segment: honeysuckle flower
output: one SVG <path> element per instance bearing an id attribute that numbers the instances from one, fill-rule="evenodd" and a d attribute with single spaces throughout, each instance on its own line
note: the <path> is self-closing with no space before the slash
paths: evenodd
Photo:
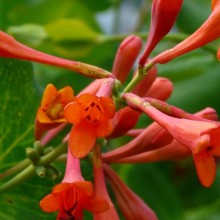
<path id="1" fill-rule="evenodd" d="M 62 123 L 66 121 L 64 117 L 64 108 L 69 102 L 74 101 L 75 97 L 74 96 L 74 92 L 70 86 L 67 86 L 59 90 L 57 90 L 55 86 L 51 84 L 50 84 L 45 88 L 40 107 L 38 108 L 36 116 L 36 122 L 35 135 L 36 139 L 40 138 L 44 131 L 54 128 Z"/>
<path id="2" fill-rule="evenodd" d="M 114 160 L 114 163 L 135 163 L 154 162 L 168 160 L 180 160 L 185 158 L 191 155 L 191 151 L 185 146 L 181 144 L 174 139 L 173 141 L 165 146 L 161 146 L 156 148 L 156 149 L 148 151 L 148 149 L 140 153 L 126 157 L 121 157 L 120 159 Z M 211 120 L 216 120 L 216 113 L 214 109 L 209 108 L 205 108 L 205 109 L 193 115 L 195 116 L 195 117 L 208 119 Z M 142 128 L 140 132 L 139 130 L 139 135 L 144 131 Z"/>
<path id="3" fill-rule="evenodd" d="M 140 37 L 133 35 L 131 35 L 124 39 L 120 45 L 117 51 L 114 62 L 112 70 L 113 75 L 122 83 L 125 81 L 137 57 L 142 47 L 142 41 Z"/>
<path id="4" fill-rule="evenodd" d="M 30 48 L 22 44 L 17 41 L 12 37 L 4 32 L 0 31 L 0 56 L 4 57 L 13 58 L 37 62 L 64 68 L 71 70 L 91 78 L 101 78 L 114 77 L 111 73 L 104 70 L 95 66 L 75 61 L 72 61 L 56 57 Z"/>
<path id="5" fill-rule="evenodd" d="M 101 147 L 97 146 L 93 149 L 93 164 L 94 176 L 94 180 L 95 196 L 100 197 L 108 201 L 109 207 L 109 209 L 104 212 L 94 214 L 94 220 L 119 220 L 119 216 L 118 215 L 115 207 L 111 200 L 111 199 L 107 190 L 104 174 L 103 168 L 103 164 L 101 158 L 100 152 L 100 148 Z"/>
<path id="6" fill-rule="evenodd" d="M 77 97 L 75 101 L 70 103 L 65 107 L 64 112 L 64 116 L 68 122 L 74 124 L 69 137 L 69 146 L 71 151 L 73 155 L 79 158 L 85 157 L 91 150 L 95 143 L 97 137 L 106 137 L 111 133 L 112 129 L 112 125 L 111 120 L 115 113 L 115 109 L 113 101 L 111 98 L 107 97 L 98 96 L 90 94 L 83 94 Z"/>
<path id="7" fill-rule="evenodd" d="M 137 111 L 129 107 L 124 107 L 126 108 L 121 109 L 117 112 L 116 113 L 114 118 L 113 119 L 113 130 L 109 137 L 107 138 L 116 138 L 121 136 L 127 133 L 130 129 L 134 128 L 138 120 L 141 113 L 140 111 Z M 134 88 L 134 92 L 136 92 L 144 97 L 152 97 L 161 100 L 165 100 L 169 98 L 172 93 L 173 89 L 173 85 L 171 81 L 163 77 L 157 77 L 152 84 L 147 90 L 148 85 L 149 85 L 147 81 L 147 86 L 144 91 L 144 84 L 141 84 L 143 87 L 136 90 Z M 126 119 L 129 117 L 129 120 Z"/>
<path id="8" fill-rule="evenodd" d="M 192 152 L 198 175 L 201 182 L 204 186 L 209 187 L 213 183 L 215 176 L 216 164 L 213 156 L 220 156 L 220 139 L 218 138 L 220 134 L 220 130 L 219 123 L 208 121 L 199 121 L 184 119 L 174 118 L 170 116 L 166 115 L 155 108 L 141 98 L 132 94 L 125 94 L 124 96 L 129 104 L 137 108 L 138 108 L 144 112 L 154 120 L 168 131 L 178 142 L 189 148 Z"/>
<path id="9" fill-rule="evenodd" d="M 200 112 L 195 114 L 191 114 L 177 107 L 167 104 L 167 103 L 160 100 L 149 97 L 147 97 L 143 99 L 150 103 L 150 105 L 151 105 L 167 115 L 169 115 L 178 118 L 183 118 L 187 119 L 200 121 L 217 120 L 218 116 L 215 110 L 209 107 L 203 110 L 201 114 L 200 113 Z"/>
<path id="10" fill-rule="evenodd" d="M 87 210 L 93 213 L 97 213 L 105 211 L 109 208 L 108 202 L 101 198 L 94 196 L 94 191 L 92 183 L 84 180 L 81 174 L 80 165 L 79 159 L 72 156 L 70 152 L 68 152 L 66 170 L 64 178 L 62 182 L 53 188 L 52 193 L 44 197 L 40 202 L 40 206 L 43 211 L 48 212 L 52 212 L 59 211 L 56 220 L 77 219 L 83 219 L 83 209 Z"/>
<path id="11" fill-rule="evenodd" d="M 149 89 L 142 97 L 149 97 L 157 99 L 164 101 L 168 99 L 171 95 L 173 91 L 173 84 L 169 79 L 162 77 L 157 77 L 155 81 L 154 81 L 152 85 Z"/>
<path id="12" fill-rule="evenodd" d="M 143 130 L 143 132 L 135 138 L 126 144 L 118 148 L 113 150 L 106 153 L 103 153 L 102 156 L 103 161 L 107 162 L 108 163 L 112 163 L 117 160 L 121 158 L 130 156 L 136 154 L 137 154 L 143 151 L 152 150 L 153 148 L 157 148 L 159 146 L 161 147 L 171 142 L 172 140 L 172 136 L 163 128 L 158 124 L 158 123 L 154 122 L 153 123 Z"/>
<path id="13" fill-rule="evenodd" d="M 151 22 L 149 34 L 144 52 L 140 59 L 139 64 L 140 66 L 144 66 L 150 54 L 163 37 L 170 31 L 174 24 L 177 16 L 178 15 L 182 5 L 183 1 L 184 0 L 177 0 L 173 1 L 167 0 L 153 0 L 152 6 L 151 17 Z"/>
<path id="14" fill-rule="evenodd" d="M 163 52 L 157 56 L 153 58 L 150 62 L 154 64 L 159 63 L 166 63 L 177 57 L 182 55 L 193 50 L 203 46 L 216 39 L 220 37 L 220 27 L 219 23 L 220 19 L 220 0 L 213 0 L 212 3 L 212 12 L 206 21 L 191 35 L 171 49 L 168 50 Z"/>
<path id="15" fill-rule="evenodd" d="M 109 136 L 106 138 L 110 139 L 115 138 L 122 136 L 127 133 L 127 131 L 135 127 L 141 113 L 141 112 L 135 110 L 129 107 L 124 107 L 126 108 L 121 109 L 117 112 L 116 113 L 112 121 L 113 129 Z M 129 121 L 128 119 L 129 117 Z"/>
<path id="16" fill-rule="evenodd" d="M 156 220 L 158 219 L 156 215 L 152 209 L 136 194 L 125 184 L 123 182 L 115 172 L 108 165 L 104 164 L 103 166 L 105 171 L 106 176 L 113 190 L 119 206 L 124 216 L 127 220 L 141 219 L 142 220 Z"/>

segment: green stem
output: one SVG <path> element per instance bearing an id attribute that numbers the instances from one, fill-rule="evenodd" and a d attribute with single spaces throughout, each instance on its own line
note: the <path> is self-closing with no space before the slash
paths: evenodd
<path id="1" fill-rule="evenodd" d="M 153 64 L 149 62 L 144 68 L 140 68 L 139 67 L 138 72 L 135 76 L 129 83 L 125 88 L 122 93 L 123 94 L 129 92 L 131 92 L 134 88 L 146 75 L 149 69 L 151 69 L 153 66 Z"/>
<path id="2" fill-rule="evenodd" d="M 32 163 L 31 162 L 29 159 L 24 159 L 24 160 L 20 162 L 11 168 L 7 170 L 3 173 L 0 174 L 0 180 L 5 178 L 15 173 L 19 172 L 19 171 L 24 169 L 25 168 Z"/>
<path id="3" fill-rule="evenodd" d="M 29 166 L 14 177 L 12 179 L 5 183 L 0 186 L 0 193 L 4 192 L 12 188 L 34 176 L 36 171 L 36 167 L 32 164 L 29 165 Z M 44 156 L 40 159 L 37 165 L 41 166 L 45 166 L 52 162 L 58 157 L 65 152 L 66 152 L 67 144 L 65 143 L 60 145 L 52 151 Z"/>

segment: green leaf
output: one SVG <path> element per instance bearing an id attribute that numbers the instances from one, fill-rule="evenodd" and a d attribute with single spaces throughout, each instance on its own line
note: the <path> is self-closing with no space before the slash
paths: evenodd
<path id="1" fill-rule="evenodd" d="M 31 46 L 37 46 L 41 44 L 42 42 L 48 38 L 48 35 L 45 30 L 41 25 L 33 24 L 23 24 L 25 25 L 15 26 L 10 26 L 7 30 L 8 33 L 13 36 L 19 41 L 25 44 L 27 44 Z"/>
<path id="2" fill-rule="evenodd" d="M 35 114 L 38 102 L 36 100 L 35 90 L 33 88 L 33 72 L 32 65 L 27 62 L 10 59 L 0 58 L 0 86 L 1 90 L 0 103 L 0 117 L 1 121 L 0 126 L 0 172 L 11 166 L 15 164 L 20 160 L 25 157 L 25 148 L 33 144 L 34 138 L 33 132 L 34 128 L 34 122 Z"/>
<path id="3" fill-rule="evenodd" d="M 2 172 L 16 164 L 21 160 L 25 158 L 25 148 L 33 145 L 34 137 L 33 135 L 35 114 L 38 103 L 33 82 L 33 69 L 31 63 L 12 59 L 0 58 L 0 86 L 1 90 L 0 103 L 0 117 L 1 121 L 0 126 L 0 172 Z M 46 180 L 40 182 L 38 177 L 35 178 L 5 193 L 0 194 L 0 219 L 4 220 L 29 219 L 37 220 L 44 219 L 55 219 L 54 215 L 51 215 L 47 218 L 44 213 L 40 210 L 38 203 L 43 196 L 51 190 L 45 186 L 51 186 L 51 180 L 50 182 Z M 1 185 L 3 181 L 2 179 L 0 185 Z"/>
<path id="4" fill-rule="evenodd" d="M 53 41 L 84 41 L 82 40 L 89 41 L 94 41 L 99 35 L 99 34 L 89 27 L 83 20 L 71 19 L 60 19 L 46 25 L 45 26 L 46 31 L 47 31 L 50 37 Z"/>
<path id="5" fill-rule="evenodd" d="M 71 19 L 60 19 L 53 22 L 46 25 L 45 24 L 45 29 L 47 32 L 51 41 L 52 46 L 53 46 L 55 51 L 60 55 L 66 57 L 78 57 L 83 56 L 89 53 L 91 49 L 95 46 L 95 43 L 98 39 L 100 35 L 86 24 L 83 20 Z"/>

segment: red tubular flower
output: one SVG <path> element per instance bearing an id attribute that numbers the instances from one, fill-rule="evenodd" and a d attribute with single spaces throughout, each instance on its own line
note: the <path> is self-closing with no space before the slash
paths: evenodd
<path id="1" fill-rule="evenodd" d="M 159 146 L 161 147 L 171 142 L 172 140 L 172 136 L 158 124 L 155 122 L 144 129 L 142 133 L 128 143 L 122 146 L 121 147 L 106 153 L 102 154 L 102 157 L 104 161 L 108 163 L 112 163 L 117 160 L 121 158 L 130 156 L 136 154 L 137 154 L 143 151 L 150 150 Z"/>
<path id="2" fill-rule="evenodd" d="M 143 200 L 137 195 L 127 186 L 125 185 L 119 177 L 108 165 L 104 164 L 103 166 L 105 171 L 106 176 L 113 190 L 119 206 L 126 220 L 132 220 L 136 219 L 147 220 L 156 220 L 158 219 L 156 215 L 153 210 L 152 211 Z"/>
<path id="3" fill-rule="evenodd" d="M 65 176 L 62 183 L 57 185 L 53 188 L 52 193 L 46 196 L 40 201 L 40 208 L 46 212 L 52 212 L 59 211 L 57 218 L 57 220 L 76 219 L 83 219 L 83 210 L 85 209 L 93 213 L 98 213 L 108 210 L 109 206 L 107 201 L 99 198 L 94 195 L 94 190 L 91 182 L 85 181 L 84 180 L 81 174 L 79 159 L 75 158 L 68 151 L 67 164 L 66 169 Z"/>
<path id="4" fill-rule="evenodd" d="M 56 89 L 54 85 L 50 84 L 46 86 L 46 88 L 43 95 L 40 107 L 39 108 L 36 115 L 36 122 L 35 135 L 36 139 L 40 139 L 44 131 L 54 128 L 62 123 L 66 121 L 64 117 L 64 108 L 69 102 L 74 101 L 75 97 L 74 96 L 74 92 L 71 87 L 67 86 L 62 89 L 58 90 Z"/>
<path id="5" fill-rule="evenodd" d="M 173 1 L 167 0 L 153 0 L 152 7 L 152 11 L 151 24 L 149 34 L 144 52 L 141 58 L 140 59 L 139 64 L 140 66 L 144 66 L 150 54 L 163 37 L 170 31 L 173 26 L 177 16 L 178 15 L 182 5 L 183 1 L 184 0 L 177 0 Z"/>
<path id="6" fill-rule="evenodd" d="M 173 91 L 173 84 L 169 79 L 162 77 L 157 77 L 155 81 L 153 83 L 149 90 L 144 94 L 143 95 L 142 97 L 149 97 L 165 101 L 166 100 L 170 97 Z"/>
<path id="7" fill-rule="evenodd" d="M 119 216 L 118 215 L 115 207 L 111 200 L 111 199 L 108 193 L 105 181 L 103 166 L 100 153 L 100 148 L 101 147 L 97 146 L 93 149 L 93 162 L 94 176 L 95 196 L 105 199 L 107 202 L 108 200 L 109 208 L 109 209 L 104 212 L 94 214 L 94 220 L 119 220 Z"/>
<path id="8" fill-rule="evenodd" d="M 170 105 L 163 101 L 152 98 L 149 98 L 147 97 L 143 99 L 150 103 L 150 105 L 151 105 L 167 115 L 169 115 L 178 118 L 183 118 L 192 120 L 203 121 L 207 121 L 211 119 L 212 120 L 217 120 L 218 117 L 216 112 L 214 109 L 207 107 L 209 108 L 204 109 L 204 114 L 202 110 L 202 117 L 201 114 L 197 113 L 198 114 L 191 114 L 177 107 Z"/>
<path id="9" fill-rule="evenodd" d="M 95 78 L 101 78 L 112 77 L 112 74 L 100 68 L 80 62 L 72 61 L 64 59 L 49 55 L 44 53 L 30 48 L 18 42 L 12 37 L 1 31 L 0 32 L 0 56 L 4 57 L 21 59 L 31 61 L 47 64 L 51 65 L 65 68 L 79 73 L 88 77 Z"/>
<path id="10" fill-rule="evenodd" d="M 191 35 L 183 41 L 171 49 L 168 50 L 164 52 L 153 58 L 150 62 L 154 64 L 159 63 L 166 63 L 177 57 L 182 55 L 193 50 L 203 46 L 212 41 L 220 37 L 220 27 L 219 23 L 220 19 L 220 0 L 213 0 L 212 3 L 212 12 L 208 19 L 204 22 L 202 26 L 198 29 Z"/>
<path id="11" fill-rule="evenodd" d="M 111 98 L 105 97 L 98 97 L 94 95 L 90 94 L 83 94 L 77 97 L 75 101 L 68 104 L 65 108 L 64 112 L 64 116 L 68 122 L 74 124 L 74 126 L 71 131 L 69 139 L 69 146 L 72 154 L 76 157 L 81 158 L 86 156 L 91 150 L 95 143 L 97 137 L 105 137 L 111 133 L 112 129 L 112 124 L 110 119 L 114 117 L 115 109 L 114 104 Z"/>
<path id="12" fill-rule="evenodd" d="M 141 98 L 136 96 L 132 94 L 125 94 L 124 96 L 129 103 L 139 109 L 143 111 L 159 124 L 167 130 L 178 142 L 189 148 L 192 152 L 198 175 L 201 182 L 204 186 L 209 187 L 213 183 L 215 176 L 216 164 L 213 156 L 220 156 L 220 139 L 218 138 L 220 134 L 220 128 L 218 123 L 209 121 L 197 121 L 185 119 L 180 119 L 171 117 L 164 114 L 152 106 Z"/>
<path id="13" fill-rule="evenodd" d="M 140 37 L 134 35 L 130 35 L 132 36 L 129 36 L 123 40 L 119 47 L 116 55 L 115 58 L 112 70 L 113 75 L 115 75 L 117 79 L 123 83 L 126 79 L 142 47 L 142 41 Z"/>
<path id="14" fill-rule="evenodd" d="M 175 140 L 174 140 L 169 144 L 156 149 L 155 150 L 147 151 L 148 149 L 145 150 L 145 152 L 136 154 L 137 155 L 133 155 L 126 157 L 122 157 L 121 159 L 115 160 L 114 159 L 114 163 L 135 163 L 154 162 L 168 160 L 180 160 L 185 158 L 191 155 L 191 151 L 185 146 L 181 144 Z M 205 109 L 193 115 L 196 117 L 212 120 L 216 120 L 216 113 L 213 109 L 209 108 L 205 108 Z"/>

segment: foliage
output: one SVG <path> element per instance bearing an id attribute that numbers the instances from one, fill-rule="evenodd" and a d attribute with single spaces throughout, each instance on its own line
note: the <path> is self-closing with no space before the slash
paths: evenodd
<path id="1" fill-rule="evenodd" d="M 140 34 L 145 42 L 147 37 L 146 33 L 149 28 L 148 24 L 150 19 L 149 7 L 144 17 L 139 17 L 141 4 L 150 5 L 151 1 L 117 1 L 103 0 L 99 2 L 88 0 L 81 1 L 57 0 L 0 0 L 0 28 L 7 32 L 21 42 L 38 50 L 61 57 L 84 62 L 95 65 L 107 70 L 111 71 L 115 54 L 119 44 L 126 36 L 134 31 Z M 0 87 L 1 91 L 0 102 L 0 185 L 12 177 L 4 178 L 3 174 L 8 169 L 26 159 L 25 149 L 34 145 L 34 125 L 35 115 L 38 108 L 44 87 L 49 83 L 53 83 L 58 88 L 68 85 L 72 86 L 76 94 L 92 80 L 66 70 L 39 64 L 12 59 L 0 58 Z M 158 215 L 159 219 L 166 220 L 193 220 L 220 219 L 220 202 L 219 195 L 220 173 L 218 172 L 214 185 L 209 189 L 201 187 L 192 164 L 191 158 L 183 161 L 175 163 L 168 162 L 162 163 L 122 166 L 117 165 L 116 169 L 124 181 L 139 195 L 143 198 Z M 173 81 L 175 90 L 168 102 L 193 113 L 207 106 L 213 107 L 216 111 L 220 113 L 219 93 L 220 65 L 210 48 L 217 48 L 217 42 L 209 44 L 207 48 L 202 48 L 181 57 L 165 65 L 158 65 L 158 72 L 159 76 L 167 77 Z M 27 219 L 39 220 L 44 219 L 49 220 L 55 219 L 55 215 L 43 213 L 38 204 L 40 199 L 50 192 L 51 188 L 61 180 L 42 179 L 35 176 L 8 191 L 0 194 L 0 219 L 4 220 Z M 186 0 L 179 16 L 175 27 L 172 33 L 182 35 L 192 33 L 207 17 L 210 12 L 210 0 Z M 169 48 L 176 43 L 177 39 L 167 38 L 160 43 L 154 54 Z M 126 140 L 117 138 L 112 145 L 117 146 L 122 145 Z M 126 4 L 136 17 L 132 16 L 128 19 Z M 51 143 L 55 146 L 59 144 L 60 136 Z M 91 173 L 85 172 L 85 179 L 92 179 Z M 89 171 L 90 161 L 86 161 L 84 165 Z M 64 173 L 63 164 L 55 163 Z M 119 30 L 130 30 L 125 33 Z M 102 25 L 104 19 L 105 26 Z"/>

